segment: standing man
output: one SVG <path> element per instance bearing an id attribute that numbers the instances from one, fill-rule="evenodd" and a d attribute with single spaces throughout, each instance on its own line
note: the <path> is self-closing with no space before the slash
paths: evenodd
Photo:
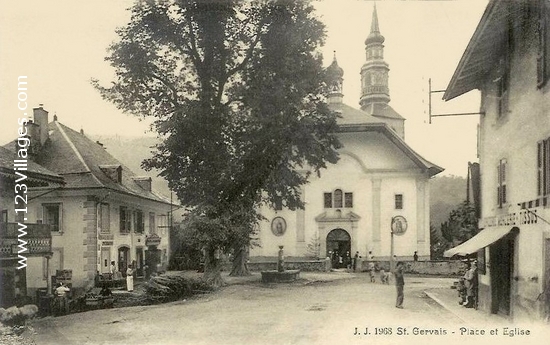
<path id="1" fill-rule="evenodd" d="M 415 262 L 418 261 L 418 256 L 417 251 L 415 251 L 413 257 L 413 258 Z"/>
<path id="2" fill-rule="evenodd" d="M 359 258 L 359 251 L 356 251 L 356 252 L 353 259 L 353 271 L 355 272 L 357 267 L 357 263 Z"/>
<path id="3" fill-rule="evenodd" d="M 403 263 L 400 261 L 398 261 L 394 273 L 395 280 L 397 293 L 396 304 L 396 308 L 402 309 L 403 307 L 404 293 L 404 288 Z"/>

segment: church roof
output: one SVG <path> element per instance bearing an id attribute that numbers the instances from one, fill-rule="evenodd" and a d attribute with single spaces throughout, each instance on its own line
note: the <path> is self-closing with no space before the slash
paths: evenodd
<path id="1" fill-rule="evenodd" d="M 378 122 L 374 123 L 352 124 L 339 125 L 338 133 L 345 133 L 370 132 L 377 132 L 383 134 L 420 168 L 424 171 L 428 173 L 430 177 L 442 172 L 444 169 L 425 159 L 416 152 L 386 124 L 382 122 Z"/>
<path id="2" fill-rule="evenodd" d="M 389 104 L 383 103 L 371 103 L 365 111 L 373 116 L 378 117 L 390 118 L 402 120 L 405 120 L 405 118 L 395 111 Z"/>
<path id="3" fill-rule="evenodd" d="M 382 121 L 370 115 L 370 114 L 359 109 L 354 108 L 346 104 L 342 103 L 329 103 L 329 108 L 339 114 L 339 118 L 337 120 L 337 125 L 351 124 L 374 123 L 379 123 Z"/>
<path id="4" fill-rule="evenodd" d="M 336 79 L 338 78 L 342 78 L 344 74 L 344 70 L 338 65 L 336 57 L 336 53 L 334 53 L 333 62 L 326 68 L 326 72 L 329 79 L 330 80 Z"/>
<path id="5" fill-rule="evenodd" d="M 370 33 L 365 42 L 366 45 L 370 43 L 383 43 L 385 40 L 384 36 L 381 35 L 379 28 L 378 18 L 377 14 L 376 5 L 375 3 L 372 16 L 371 29 Z"/>

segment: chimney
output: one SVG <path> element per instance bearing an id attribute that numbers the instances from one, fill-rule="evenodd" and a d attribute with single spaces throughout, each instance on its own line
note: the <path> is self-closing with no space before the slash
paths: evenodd
<path id="1" fill-rule="evenodd" d="M 34 124 L 38 125 L 39 131 L 39 138 L 35 137 L 31 137 L 31 140 L 34 140 L 37 145 L 39 139 L 39 147 L 43 146 L 49 136 L 48 123 L 48 112 L 43 109 L 43 104 L 40 104 L 38 108 L 33 108 L 33 114 Z"/>
<path id="2" fill-rule="evenodd" d="M 140 186 L 143 190 L 151 192 L 152 190 L 152 178 L 150 177 L 133 177 L 134 182 Z"/>

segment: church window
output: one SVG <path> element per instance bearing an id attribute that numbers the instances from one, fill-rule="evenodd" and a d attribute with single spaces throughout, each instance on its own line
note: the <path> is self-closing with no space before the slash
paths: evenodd
<path id="1" fill-rule="evenodd" d="M 352 208 L 353 206 L 353 193 L 347 192 L 344 194 L 345 200 L 345 207 L 348 208 Z"/>
<path id="2" fill-rule="evenodd" d="M 337 189 L 332 193 L 324 193 L 324 208 L 342 208 L 344 207 L 349 208 L 353 208 L 353 192 L 348 192 L 344 193 L 341 189 Z"/>
<path id="3" fill-rule="evenodd" d="M 277 211 L 283 210 L 282 209 L 282 198 L 279 196 L 277 196 L 274 201 L 273 206 L 273 208 Z"/>
<path id="4" fill-rule="evenodd" d="M 324 193 L 324 207 L 327 208 L 332 208 L 332 193 Z"/>
<path id="5" fill-rule="evenodd" d="M 334 191 L 334 207 L 337 208 L 342 208 L 343 206 L 343 195 L 342 190 L 338 189 Z"/>
<path id="6" fill-rule="evenodd" d="M 395 194 L 395 209 L 403 209 L 403 194 Z"/>

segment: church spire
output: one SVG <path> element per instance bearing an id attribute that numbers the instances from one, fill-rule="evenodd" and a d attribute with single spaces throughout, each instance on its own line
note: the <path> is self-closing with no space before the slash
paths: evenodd
<path id="1" fill-rule="evenodd" d="M 327 67 L 326 71 L 327 81 L 329 85 L 329 93 L 328 97 L 329 103 L 342 103 L 343 91 L 343 78 L 344 72 L 342 68 L 338 65 L 336 57 L 336 51 L 334 51 L 333 61 L 330 66 Z"/>
<path id="2" fill-rule="evenodd" d="M 368 112 L 372 104 L 377 103 L 388 104 L 390 100 L 388 82 L 389 65 L 383 59 L 384 44 L 385 39 L 380 32 L 376 5 L 374 5 L 372 16 L 371 29 L 370 33 L 365 41 L 366 61 L 361 70 L 361 78 L 362 84 L 360 101 L 361 109 Z"/>
<path id="3" fill-rule="evenodd" d="M 371 33 L 378 33 L 380 32 L 379 28 L 377 12 L 376 7 L 376 3 L 374 3 L 374 8 L 372 17 L 371 28 Z"/>

